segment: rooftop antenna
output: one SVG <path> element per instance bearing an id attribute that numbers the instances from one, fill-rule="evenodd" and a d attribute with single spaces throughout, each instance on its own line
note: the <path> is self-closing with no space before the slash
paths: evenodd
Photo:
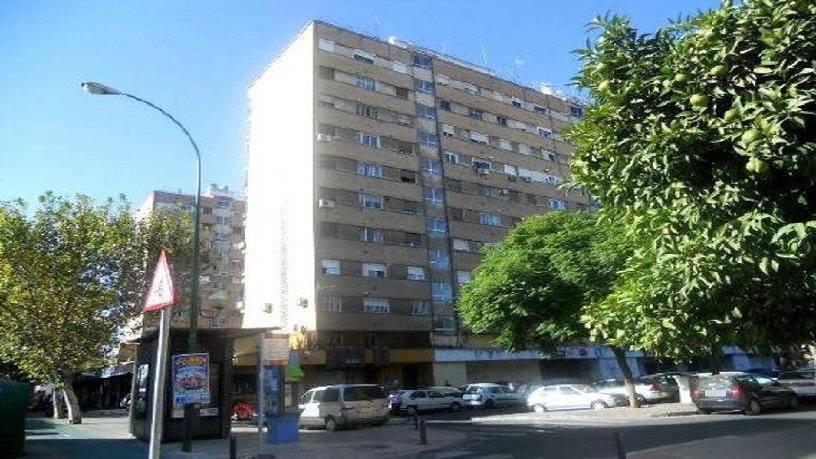
<path id="1" fill-rule="evenodd" d="M 375 37 L 379 37 L 378 28 L 379 24 L 379 20 L 377 16 L 374 16 L 373 21 L 374 31 L 374 35 Z"/>
<path id="2" fill-rule="evenodd" d="M 480 43 L 483 65 L 485 68 L 489 68 L 487 53 L 486 52 L 483 43 Z"/>

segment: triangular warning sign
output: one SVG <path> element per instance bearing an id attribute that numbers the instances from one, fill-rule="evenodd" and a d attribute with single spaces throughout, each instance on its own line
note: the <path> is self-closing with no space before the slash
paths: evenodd
<path id="1" fill-rule="evenodd" d="M 169 259 L 169 255 L 163 250 L 155 270 L 151 286 L 145 302 L 144 312 L 155 311 L 174 304 L 178 302 L 178 293 L 174 282 Z"/>

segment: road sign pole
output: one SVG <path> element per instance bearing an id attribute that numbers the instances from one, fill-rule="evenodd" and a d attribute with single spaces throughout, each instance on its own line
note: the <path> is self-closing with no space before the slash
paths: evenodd
<path id="1" fill-rule="evenodd" d="M 149 459 L 159 459 L 161 456 L 161 445 L 163 433 L 164 419 L 164 407 L 167 366 L 167 357 L 168 349 L 170 308 L 165 308 L 161 309 L 159 333 L 159 338 L 157 347 L 154 380 L 152 412 Z"/>

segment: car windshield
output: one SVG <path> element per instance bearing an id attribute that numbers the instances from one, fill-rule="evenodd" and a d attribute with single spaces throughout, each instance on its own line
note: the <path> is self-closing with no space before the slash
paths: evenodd
<path id="1" fill-rule="evenodd" d="M 703 377 L 700 377 L 697 383 L 698 390 L 726 390 L 731 388 L 733 384 L 732 378 L 728 376 L 717 375 L 713 376 Z"/>
<path id="2" fill-rule="evenodd" d="M 481 387 L 477 386 L 471 386 L 467 388 L 466 393 L 469 394 L 479 393 L 481 389 Z"/>
<path id="3" fill-rule="evenodd" d="M 581 392 L 595 392 L 595 388 L 594 390 L 590 385 L 584 384 L 575 384 L 571 386 Z"/>

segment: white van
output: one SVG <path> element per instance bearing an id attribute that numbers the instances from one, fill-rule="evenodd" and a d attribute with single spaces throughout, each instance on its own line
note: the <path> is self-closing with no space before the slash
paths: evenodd
<path id="1" fill-rule="evenodd" d="M 388 420 L 389 403 L 387 394 L 380 386 L 364 384 L 339 384 L 314 388 L 308 391 L 301 396 L 298 407 L 301 411 L 299 423 L 300 427 L 324 427 L 331 432 L 351 425 L 360 425 L 364 424 L 381 425 L 385 424 Z"/>

